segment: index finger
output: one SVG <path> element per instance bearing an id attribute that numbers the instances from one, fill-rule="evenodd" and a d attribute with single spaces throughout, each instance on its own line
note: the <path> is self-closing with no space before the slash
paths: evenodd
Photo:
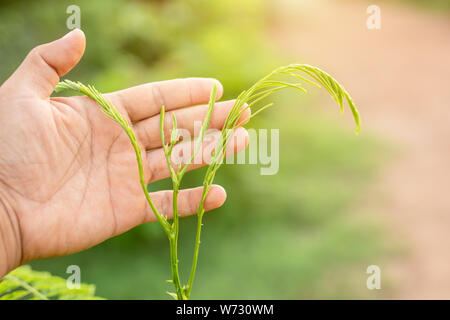
<path id="1" fill-rule="evenodd" d="M 218 80 L 210 78 L 185 78 L 144 84 L 104 95 L 117 107 L 126 110 L 132 122 L 136 122 L 151 117 L 160 113 L 163 104 L 167 111 L 199 104 L 209 103 L 210 93 L 214 83 L 218 86 L 216 101 L 222 96 L 223 88 Z"/>

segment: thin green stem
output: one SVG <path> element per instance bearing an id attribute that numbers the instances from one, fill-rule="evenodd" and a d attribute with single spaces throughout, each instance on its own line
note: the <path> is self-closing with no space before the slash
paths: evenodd
<path id="1" fill-rule="evenodd" d="M 177 294 L 178 300 L 184 300 L 184 296 L 179 273 L 178 247 L 179 227 L 178 200 L 177 202 L 179 191 L 179 186 L 174 180 L 173 185 L 173 216 L 172 233 L 172 237 L 170 237 L 171 261 L 172 277 L 175 288 Z"/>
<path id="2" fill-rule="evenodd" d="M 189 300 L 194 281 L 197 265 L 200 245 L 202 225 L 202 220 L 204 212 L 204 203 L 206 196 L 209 191 L 209 187 L 205 185 L 202 194 L 201 202 L 198 208 L 197 217 L 197 225 L 195 242 L 194 247 L 194 251 L 192 263 L 191 270 L 187 286 L 185 295 Z"/>
<path id="3" fill-rule="evenodd" d="M 177 299 L 179 300 L 183 300 L 184 296 L 179 273 L 178 246 L 179 224 L 178 206 L 177 203 L 180 182 L 175 173 L 171 164 L 171 153 L 176 140 L 177 130 L 176 118 L 173 115 L 173 122 L 171 136 L 170 147 L 166 147 L 164 130 L 165 110 L 164 106 L 162 106 L 160 114 L 160 136 L 168 168 L 172 180 L 173 190 L 173 220 L 169 237 L 170 249 L 170 257 L 172 277 L 172 281 L 176 291 Z"/>
<path id="4" fill-rule="evenodd" d="M 178 246 L 179 222 L 178 209 L 177 200 L 179 192 L 178 186 L 175 183 L 173 186 L 173 221 L 171 235 L 169 236 L 170 250 L 171 265 L 172 277 L 173 284 L 175 288 L 178 301 L 179 300 L 184 300 L 185 296 L 183 290 L 179 273 Z"/>
<path id="5" fill-rule="evenodd" d="M 145 181 L 143 169 L 142 158 L 140 154 L 140 149 L 138 145 L 133 143 L 132 144 L 134 149 L 136 153 L 136 158 L 137 160 L 141 187 L 145 195 L 147 201 L 151 207 L 158 221 L 162 226 L 167 235 L 171 234 L 170 233 L 170 227 L 165 217 L 163 219 L 163 217 L 159 212 L 151 199 L 151 198 L 147 189 L 147 182 Z"/>
<path id="6" fill-rule="evenodd" d="M 172 278 L 173 284 L 175 288 L 178 301 L 179 300 L 184 300 L 183 288 L 182 287 L 180 278 L 178 265 L 179 265 L 177 249 L 178 247 L 178 243 L 177 239 L 178 235 L 177 236 L 174 231 L 169 238 L 170 248 L 171 269 L 172 273 Z M 175 222 L 174 225 L 175 227 Z"/>

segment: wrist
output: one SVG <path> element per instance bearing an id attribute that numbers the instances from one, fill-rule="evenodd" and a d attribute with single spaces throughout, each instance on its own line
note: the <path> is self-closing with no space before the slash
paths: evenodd
<path id="1" fill-rule="evenodd" d="M 0 279 L 9 272 L 21 264 L 22 257 L 22 253 L 20 231 L 18 218 L 5 193 L 0 189 Z"/>

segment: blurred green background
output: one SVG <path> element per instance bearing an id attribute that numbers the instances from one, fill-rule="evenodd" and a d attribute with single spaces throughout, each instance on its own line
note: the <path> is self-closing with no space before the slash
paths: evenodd
<path id="1" fill-rule="evenodd" d="M 321 91 L 312 89 L 312 94 L 301 97 L 287 91 L 276 98 L 276 106 L 262 114 L 248 127 L 280 129 L 280 171 L 274 176 L 261 176 L 256 165 L 226 165 L 215 179 L 228 190 L 228 199 L 223 207 L 206 215 L 197 276 L 192 298 L 360 298 L 375 297 L 378 293 L 365 290 L 365 268 L 389 249 L 381 239 L 379 223 L 355 208 L 380 164 L 387 147 L 368 133 L 355 137 L 353 123 L 347 118 L 338 122 L 320 107 L 337 108 L 330 99 L 327 104 L 317 102 Z M 81 26 L 87 37 L 86 53 L 79 64 L 66 78 L 94 84 L 103 92 L 110 91 L 146 82 L 189 76 L 215 77 L 223 83 L 225 90 L 224 99 L 232 98 L 275 67 L 292 62 L 308 63 L 308 61 L 291 61 L 266 39 L 268 1 L 246 0 L 209 1 L 203 0 L 97 1 L 19 1 L 2 1 L 0 12 L 1 82 L 7 78 L 33 46 L 56 39 L 66 33 L 67 5 L 76 4 L 81 8 Z M 75 264 L 81 266 L 83 282 L 96 284 L 98 296 L 120 299 L 138 298 L 149 299 L 166 299 L 171 288 L 165 280 L 170 278 L 168 243 L 159 225 L 148 223 L 84 252 L 69 256 L 42 260 L 31 263 L 34 268 L 66 277 L 65 271 L 68 265 Z M 191 260 L 195 217 L 182 219 L 181 232 L 181 248 L 182 278 L 186 279 Z M 203 170 L 187 175 L 184 187 L 201 184 Z M 151 190 L 170 188 L 169 180 L 150 185 Z M 448 1 L 426 1 L 447 8 Z"/>

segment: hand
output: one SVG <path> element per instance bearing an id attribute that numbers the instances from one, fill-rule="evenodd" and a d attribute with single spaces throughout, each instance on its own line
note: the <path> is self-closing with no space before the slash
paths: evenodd
<path id="1" fill-rule="evenodd" d="M 147 202 L 140 186 L 135 154 L 127 137 L 119 125 L 102 114 L 96 103 L 84 96 L 49 98 L 60 78 L 71 70 L 82 57 L 85 46 L 85 38 L 82 31 L 74 30 L 61 39 L 34 48 L 15 72 L 0 88 L 0 277 L 21 264 L 34 259 L 73 253 L 86 249 L 145 222 L 155 221 L 155 216 Z M 144 171 L 148 182 L 156 181 L 169 176 L 160 141 L 159 126 L 159 113 L 162 105 L 175 113 L 179 128 L 185 128 L 193 133 L 193 121 L 202 121 L 206 113 L 208 100 L 213 83 L 218 81 L 212 79 L 190 78 L 147 84 L 108 94 L 107 98 L 128 118 L 143 150 L 153 152 L 143 152 Z M 180 215 L 195 214 L 201 195 L 202 187 L 180 191 L 178 202 Z M 170 217 L 172 213 L 172 200 L 171 191 L 158 191 L 150 194 L 160 213 Z M 220 129 L 234 101 L 216 103 L 209 128 Z M 226 197 L 225 189 L 214 185 L 206 198 L 205 209 L 210 210 L 222 205 Z M 234 132 L 238 143 L 231 152 L 243 150 L 247 146 L 248 137 L 245 129 L 240 128 Z M 190 149 L 192 142 L 180 142 Z M 222 95 L 222 88 L 219 83 L 218 98 Z M 250 116 L 248 112 L 243 115 L 244 120 Z M 190 170 L 200 165 L 192 165 Z M 165 118 L 171 120 L 170 114 Z"/>

